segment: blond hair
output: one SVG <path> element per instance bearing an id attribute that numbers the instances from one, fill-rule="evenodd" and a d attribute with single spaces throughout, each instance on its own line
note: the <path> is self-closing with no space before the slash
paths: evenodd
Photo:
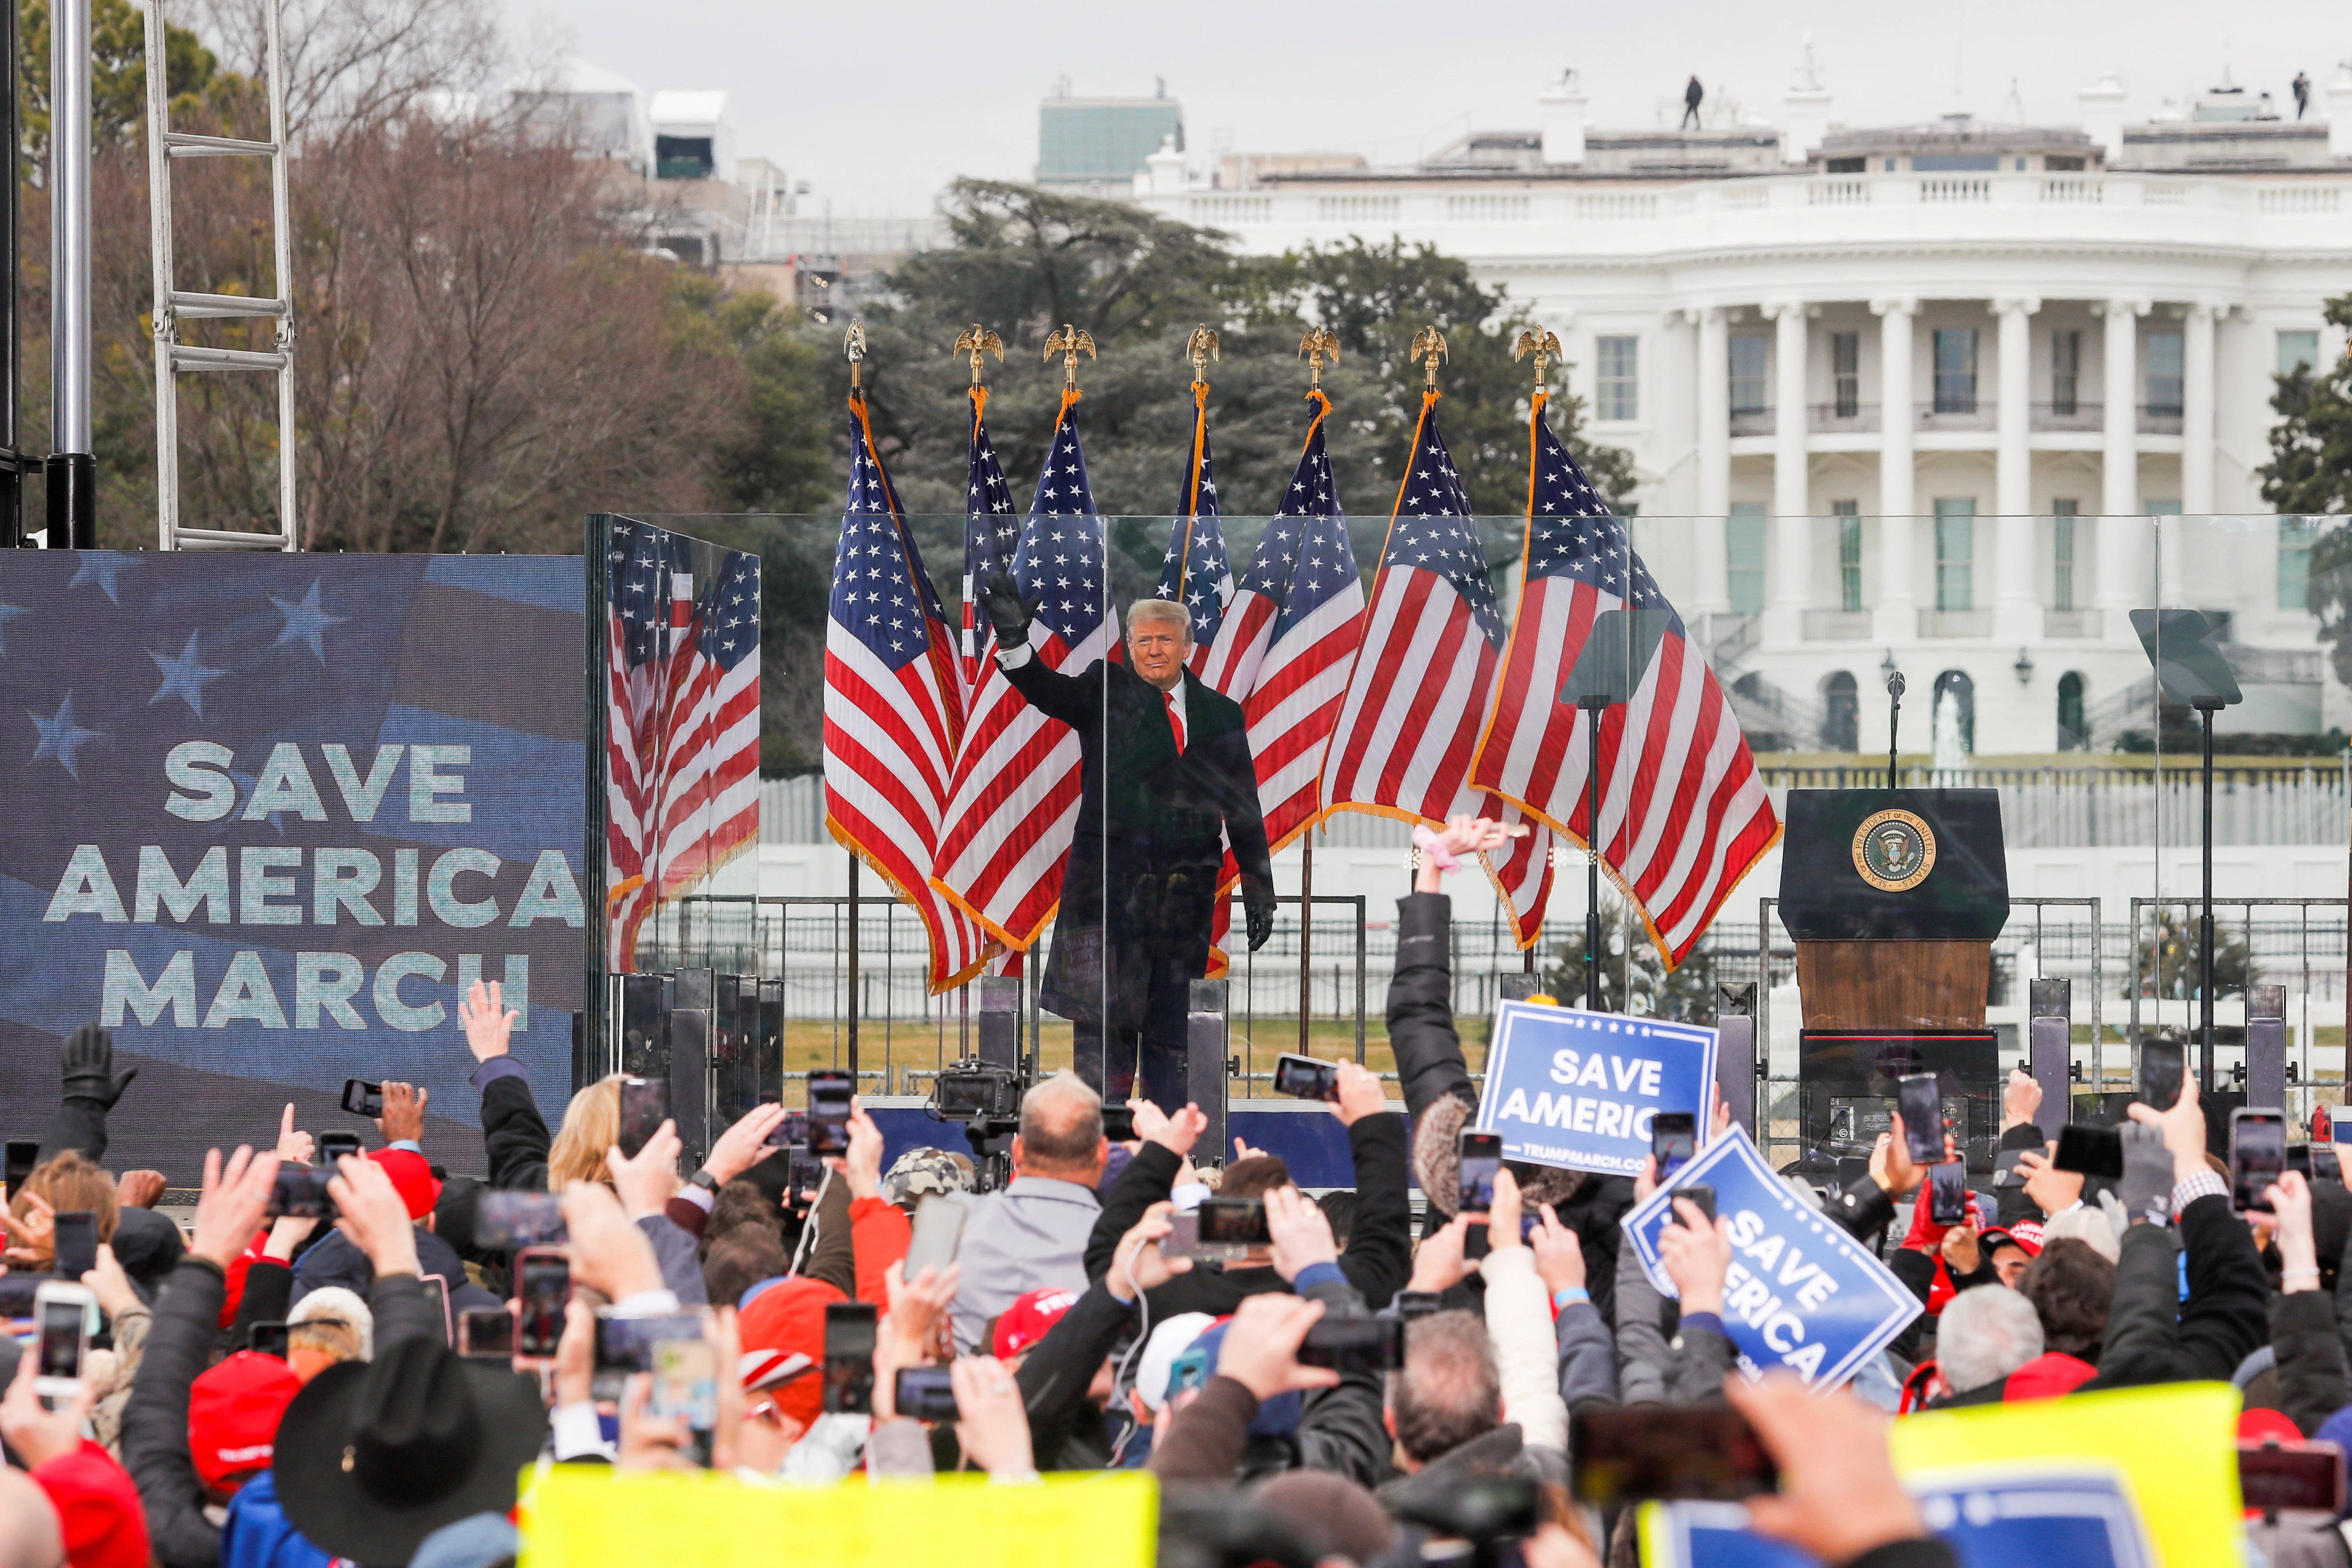
<path id="1" fill-rule="evenodd" d="M 579 1090 L 569 1102 L 548 1153 L 547 1190 L 559 1193 L 572 1181 L 612 1183 L 605 1159 L 606 1151 L 617 1143 L 619 1133 L 620 1100 L 619 1088 L 623 1075 L 613 1074 Z"/>
<path id="2" fill-rule="evenodd" d="M 100 1243 L 110 1243 L 119 1220 L 120 1202 L 115 1179 L 77 1150 L 66 1150 L 35 1169 L 8 1197 L 11 1215 L 20 1220 L 28 1213 L 32 1195 L 43 1197 L 54 1213 L 89 1212 L 95 1215 L 96 1237 Z"/>

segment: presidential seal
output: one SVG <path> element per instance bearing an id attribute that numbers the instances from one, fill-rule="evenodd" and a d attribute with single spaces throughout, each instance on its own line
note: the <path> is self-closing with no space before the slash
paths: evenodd
<path id="1" fill-rule="evenodd" d="M 1937 848 L 1933 831 L 1919 816 L 1903 809 L 1888 809 L 1869 816 L 1858 828 L 1853 843 L 1853 859 L 1858 874 L 1873 887 L 1886 892 L 1904 892 L 1915 888 L 1927 877 L 1936 863 Z"/>

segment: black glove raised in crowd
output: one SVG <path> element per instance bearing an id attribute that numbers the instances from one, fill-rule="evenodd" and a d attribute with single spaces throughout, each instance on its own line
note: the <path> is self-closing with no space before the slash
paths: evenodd
<path id="1" fill-rule="evenodd" d="M 1042 600 L 1024 600 L 1013 577 L 1001 574 L 992 576 L 982 590 L 982 604 L 1001 647 L 1021 647 L 1026 645 L 1029 626 Z"/>
<path id="2" fill-rule="evenodd" d="M 87 1099 L 110 1110 L 139 1072 L 135 1068 L 117 1075 L 113 1071 L 113 1047 L 110 1033 L 94 1024 L 85 1024 L 69 1036 L 61 1050 L 60 1063 L 63 1097 L 69 1099 Z"/>

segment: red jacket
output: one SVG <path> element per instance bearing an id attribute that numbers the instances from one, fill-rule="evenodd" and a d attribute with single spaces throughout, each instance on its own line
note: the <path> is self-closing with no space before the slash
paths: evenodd
<path id="1" fill-rule="evenodd" d="M 151 1553 L 149 1535 L 138 1492 L 131 1477 L 97 1443 L 85 1439 L 77 1450 L 50 1460 L 29 1472 L 33 1479 L 44 1488 L 58 1515 L 71 1568 L 146 1568 Z"/>

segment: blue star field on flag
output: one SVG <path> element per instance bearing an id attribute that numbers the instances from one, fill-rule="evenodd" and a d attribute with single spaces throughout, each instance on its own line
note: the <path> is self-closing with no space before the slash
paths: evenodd
<path id="1" fill-rule="evenodd" d="M 852 457 L 844 525 L 828 608 L 834 619 L 853 633 L 878 660 L 897 670 L 928 653 L 929 639 L 925 613 L 944 622 L 945 613 L 909 540 L 902 532 L 895 490 L 869 449 L 863 423 L 853 416 L 850 426 Z M 1003 482 L 1000 474 L 993 481 L 1001 490 Z"/>
<path id="2" fill-rule="evenodd" d="M 761 557 L 753 552 L 730 551 L 723 555 L 719 572 L 711 580 L 695 616 L 698 652 L 723 673 L 731 670 L 747 658 L 756 659 L 761 639 Z"/>
<path id="3" fill-rule="evenodd" d="M 1076 401 L 1065 404 L 1042 466 L 1029 519 L 1023 529 L 1012 565 L 1024 595 L 1040 601 L 1037 618 L 1073 647 L 1102 624 L 1108 598 L 1100 519 L 1097 516 L 1078 435 Z"/>
<path id="4" fill-rule="evenodd" d="M 667 658 L 673 647 L 672 576 L 687 568 L 684 540 L 666 530 L 624 521 L 614 527 L 608 563 L 608 601 L 626 628 L 625 658 L 632 674 L 649 663 Z"/>
<path id="5" fill-rule="evenodd" d="M 1580 467 L 1547 423 L 1537 420 L 1536 491 L 1528 563 L 1529 574 L 1575 578 L 1610 595 L 1624 597 L 1633 607 L 1671 607 L 1645 565 L 1633 551 L 1623 522 L 1613 517 Z M 1630 574 L 1632 592 L 1625 592 Z"/>
<path id="6" fill-rule="evenodd" d="M 1401 489 L 1397 513 L 1388 542 L 1387 566 L 1430 571 L 1443 575 L 1471 609 L 1480 629 L 1490 644 L 1500 645 L 1506 631 L 1484 552 L 1476 534 L 1465 492 L 1443 440 L 1433 406 L 1421 421 L 1418 442 Z"/>
<path id="7" fill-rule="evenodd" d="M 1196 661 L 1214 641 L 1234 593 L 1230 558 L 1223 534 L 1207 427 L 1205 400 L 1196 405 L 1194 439 L 1198 453 L 1197 471 L 1189 471 L 1181 488 L 1156 596 L 1182 603 L 1192 616 Z M 1187 450 L 1186 468 L 1196 468 Z"/>
<path id="8" fill-rule="evenodd" d="M 968 446 L 967 521 L 962 585 L 961 651 L 967 681 L 976 679 L 976 663 L 990 635 L 986 617 L 976 611 L 978 597 L 992 577 L 1010 572 L 1018 534 L 1011 494 L 981 413 L 985 402 L 984 389 L 974 388 L 975 409 Z"/>
<path id="9" fill-rule="evenodd" d="M 1241 586 L 1266 596 L 1281 607 L 1272 634 L 1276 643 L 1349 584 L 1360 583 L 1331 468 L 1320 418 L 1313 426 L 1300 460 Z"/>

